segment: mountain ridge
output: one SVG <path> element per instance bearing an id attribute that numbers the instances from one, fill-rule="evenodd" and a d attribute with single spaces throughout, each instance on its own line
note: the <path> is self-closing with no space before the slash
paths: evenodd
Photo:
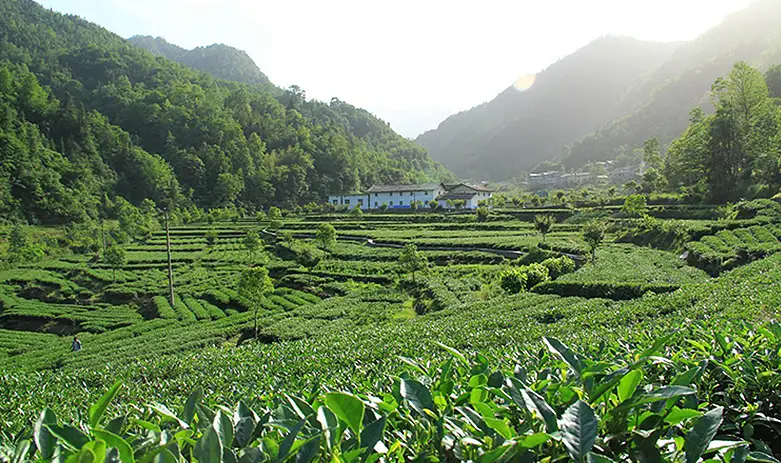
<path id="1" fill-rule="evenodd" d="M 197 47 L 189 50 L 169 42 L 161 37 L 134 35 L 127 40 L 132 44 L 145 49 L 157 55 L 165 57 L 184 65 L 210 74 L 218 78 L 244 83 L 256 84 L 273 87 L 272 83 L 247 53 L 243 50 L 220 43 Z"/>
<path id="2" fill-rule="evenodd" d="M 609 95 L 594 118 L 580 112 L 579 105 L 592 104 L 598 90 L 580 87 L 581 93 L 572 93 L 570 101 L 563 101 L 554 94 L 547 95 L 532 109 L 508 101 L 507 95 L 513 88 L 506 89 L 491 101 L 448 117 L 437 128 L 420 135 L 416 141 L 428 149 L 433 158 L 463 177 L 471 177 L 489 180 L 505 180 L 546 161 L 563 161 L 566 168 L 576 168 L 593 161 L 611 159 L 642 145 L 647 138 L 656 137 L 664 144 L 668 143 L 687 127 L 689 112 L 693 106 L 710 107 L 707 95 L 713 81 L 728 72 L 736 61 L 763 62 L 765 68 L 781 57 L 776 25 L 781 19 L 781 3 L 776 0 L 758 0 L 745 9 L 728 16 L 718 25 L 691 41 L 667 44 L 674 49 L 660 59 L 651 57 L 647 62 L 648 72 L 636 74 L 631 82 L 616 86 L 613 91 L 622 95 L 618 100 Z M 598 39 L 540 72 L 537 83 L 525 93 L 541 93 L 538 88 L 546 75 L 562 82 L 571 82 L 576 89 L 577 79 L 569 79 L 557 69 L 565 64 L 576 62 Z M 593 75 L 594 61 L 575 72 L 581 76 Z M 560 121 L 551 123 L 551 111 L 556 112 Z M 534 116 L 527 116 L 533 110 Z"/>
<path id="3" fill-rule="evenodd" d="M 538 163 L 559 154 L 558 148 L 552 148 L 551 137 L 564 135 L 574 139 L 592 131 L 612 117 L 611 109 L 637 79 L 652 71 L 678 45 L 649 42 L 625 37 L 602 37 L 592 42 L 537 74 L 535 83 L 528 91 L 520 92 L 510 86 L 492 100 L 450 117 L 441 123 L 437 129 L 422 134 L 415 140 L 428 149 L 434 159 L 449 164 L 449 168 L 461 176 L 486 179 L 481 173 L 487 157 L 494 165 L 487 175 L 488 179 L 501 180 L 508 178 L 508 171 L 528 170 Z M 533 140 L 528 149 L 536 153 L 525 158 L 515 157 L 511 146 L 536 134 L 548 134 Z M 569 104 L 573 99 L 579 100 L 576 107 Z M 458 153 L 461 158 L 453 160 L 452 153 Z"/>

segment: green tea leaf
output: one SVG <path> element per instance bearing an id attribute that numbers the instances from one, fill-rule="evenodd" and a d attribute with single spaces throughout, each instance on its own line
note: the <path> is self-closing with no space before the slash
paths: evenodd
<path id="1" fill-rule="evenodd" d="M 308 463 L 315 460 L 318 455 L 320 448 L 320 436 L 318 436 L 311 438 L 304 444 L 299 448 L 295 456 L 295 463 Z"/>
<path id="2" fill-rule="evenodd" d="M 510 440 L 516 435 L 515 431 L 511 428 L 507 422 L 501 419 L 487 417 L 482 418 L 488 426 L 499 434 L 506 439 Z"/>
<path id="3" fill-rule="evenodd" d="M 298 434 L 305 423 L 305 420 L 302 420 L 293 426 L 285 437 L 280 444 L 277 455 L 276 461 L 280 462 L 286 460 L 293 449 L 293 445 Z"/>
<path id="4" fill-rule="evenodd" d="M 436 341 L 435 340 L 434 344 L 445 350 L 449 352 L 455 357 L 465 364 L 469 364 L 465 356 L 457 350 L 440 342 Z"/>
<path id="5" fill-rule="evenodd" d="M 623 402 L 633 396 L 644 375 L 641 370 L 634 370 L 626 374 L 620 381 L 618 387 L 618 392 L 619 400 Z"/>
<path id="6" fill-rule="evenodd" d="M 105 461 L 106 455 L 106 445 L 104 441 L 100 440 L 95 440 L 87 443 L 82 449 L 82 451 L 88 451 L 92 460 L 96 463 L 101 463 Z"/>
<path id="7" fill-rule="evenodd" d="M 199 462 L 222 463 L 223 461 L 223 446 L 219 434 L 213 425 L 207 428 L 201 437 L 196 443 L 193 450 L 193 454 L 197 458 Z"/>
<path id="8" fill-rule="evenodd" d="M 351 394 L 336 392 L 330 392 L 325 395 L 324 403 L 338 418 L 345 422 L 348 426 L 356 435 L 360 433 L 361 428 L 365 411 L 365 405 L 360 399 Z"/>
<path id="9" fill-rule="evenodd" d="M 573 371 L 579 377 L 581 377 L 583 368 L 581 362 L 575 354 L 565 345 L 556 339 L 554 338 L 544 337 L 543 341 L 550 350 L 561 358 Z"/>
<path id="10" fill-rule="evenodd" d="M 567 409 L 562 417 L 559 425 L 561 432 L 563 443 L 571 458 L 577 462 L 583 462 L 593 446 L 596 440 L 598 428 L 597 418 L 593 410 L 586 402 L 579 400 Z"/>
<path id="11" fill-rule="evenodd" d="M 42 412 L 35 424 L 34 429 L 34 437 L 35 443 L 43 459 L 48 460 L 52 458 L 55 449 L 56 439 L 48 429 L 43 425 L 50 424 L 56 424 L 57 420 L 55 413 L 47 407 Z"/>
<path id="12" fill-rule="evenodd" d="M 153 404 L 151 407 L 152 410 L 165 419 L 177 422 L 181 427 L 185 429 L 189 428 L 189 425 L 183 421 L 178 417 L 169 409 L 165 405 L 157 403 L 159 404 Z"/>
<path id="13" fill-rule="evenodd" d="M 609 413 L 618 413 L 630 409 L 639 405 L 647 404 L 679 397 L 694 394 L 696 391 L 690 388 L 681 386 L 668 386 L 654 389 L 650 392 L 637 396 L 626 401 L 617 407 L 613 408 Z"/>
<path id="14" fill-rule="evenodd" d="M 664 421 L 672 425 L 676 425 L 686 420 L 691 418 L 695 418 L 703 415 L 703 413 L 696 410 L 690 409 L 682 409 L 678 407 L 674 407 L 672 411 L 665 417 Z"/>
<path id="15" fill-rule="evenodd" d="M 649 357 L 656 356 L 661 350 L 669 341 L 675 333 L 674 332 L 664 336 L 656 339 L 656 340 L 652 346 L 639 354 L 636 359 L 648 358 Z"/>
<path id="16" fill-rule="evenodd" d="M 327 448 L 330 450 L 335 447 L 338 436 L 338 430 L 339 426 L 337 417 L 329 409 L 324 406 L 319 406 L 317 413 L 317 420 L 320 424 L 326 439 Z"/>
<path id="17" fill-rule="evenodd" d="M 117 394 L 122 385 L 119 381 L 112 385 L 109 389 L 97 402 L 90 407 L 89 412 L 89 427 L 94 428 L 100 424 L 100 421 L 108 406 Z"/>
<path id="18" fill-rule="evenodd" d="M 555 412 L 547 403 L 543 398 L 529 388 L 525 388 L 520 391 L 524 400 L 524 404 L 531 413 L 541 418 L 546 424 L 546 431 L 550 434 L 554 433 L 559 430 L 557 419 Z"/>
<path id="19" fill-rule="evenodd" d="M 686 463 L 696 463 L 699 458 L 708 447 L 712 439 L 714 438 L 723 419 L 723 407 L 717 407 L 698 419 L 694 426 L 686 436 L 684 445 L 685 459 Z"/>
<path id="20" fill-rule="evenodd" d="M 203 389 L 198 385 L 191 393 L 185 403 L 184 407 L 183 416 L 183 420 L 192 425 L 196 410 L 196 406 L 200 404 L 203 396 Z"/>
<path id="21" fill-rule="evenodd" d="M 543 444 L 547 442 L 551 439 L 550 435 L 546 433 L 537 433 L 525 437 L 521 443 L 524 448 L 533 448 Z"/>
<path id="22" fill-rule="evenodd" d="M 78 429 L 70 425 L 44 424 L 47 429 L 63 443 L 75 450 L 81 449 L 90 440 L 88 436 Z"/>
<path id="23" fill-rule="evenodd" d="M 375 446 L 381 439 L 383 435 L 387 418 L 383 417 L 366 426 L 366 427 L 362 432 L 360 441 L 361 447 L 366 448 L 366 451 L 361 459 L 365 461 L 372 452 Z"/>
<path id="24" fill-rule="evenodd" d="M 512 445 L 508 443 L 482 455 L 479 461 L 483 463 L 504 462 L 511 461 L 517 450 L 516 446 Z"/>
<path id="25" fill-rule="evenodd" d="M 231 448 L 233 441 L 233 424 L 230 418 L 220 410 L 216 414 L 213 425 L 218 432 L 220 437 L 220 440 L 225 448 Z"/>
<path id="26" fill-rule="evenodd" d="M 744 444 L 734 449 L 727 453 L 726 457 L 728 458 L 729 463 L 746 463 L 750 450 L 749 445 Z"/>
<path id="27" fill-rule="evenodd" d="M 241 448 L 245 447 L 250 441 L 255 430 L 256 422 L 251 416 L 246 416 L 239 419 L 234 428 L 234 438 L 238 447 Z"/>
<path id="28" fill-rule="evenodd" d="M 428 389 L 418 381 L 409 379 L 401 379 L 400 392 L 402 396 L 416 412 L 425 417 L 427 415 L 424 411 L 425 408 L 432 412 L 436 413 L 437 409 L 434 403 L 431 395 Z"/>
<path id="29" fill-rule="evenodd" d="M 104 441 L 109 448 L 115 448 L 119 453 L 121 463 L 133 463 L 135 462 L 133 450 L 127 442 L 119 436 L 108 431 L 102 430 L 92 430 L 95 437 Z"/>
<path id="30" fill-rule="evenodd" d="M 747 458 L 748 461 L 762 462 L 765 463 L 779 463 L 779 461 L 773 457 L 765 453 L 757 451 L 752 451 L 754 452 L 750 452 Z"/>
<path id="31" fill-rule="evenodd" d="M 27 459 L 31 446 L 31 442 L 28 440 L 23 440 L 18 443 L 13 455 L 15 457 L 9 462 L 14 463 L 24 463 L 28 461 Z"/>

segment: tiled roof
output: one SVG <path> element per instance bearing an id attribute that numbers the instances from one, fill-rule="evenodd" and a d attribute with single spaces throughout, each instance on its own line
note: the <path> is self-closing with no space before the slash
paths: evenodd
<path id="1" fill-rule="evenodd" d="M 394 185 L 375 185 L 368 189 L 366 193 L 377 193 L 400 192 L 422 191 L 435 190 L 443 187 L 438 183 L 429 183 L 427 184 Z"/>
<path id="2" fill-rule="evenodd" d="M 466 186 L 480 192 L 493 192 L 494 190 L 489 188 L 482 185 L 463 184 Z"/>
<path id="3" fill-rule="evenodd" d="M 470 193 L 446 193 L 435 199 L 444 201 L 449 200 L 468 200 L 473 198 L 476 196 L 477 192 L 469 194 Z"/>
<path id="4" fill-rule="evenodd" d="M 446 190 L 450 191 L 460 186 L 464 186 L 471 189 L 475 191 L 484 192 L 493 192 L 493 190 L 481 185 L 477 185 L 464 183 L 458 183 L 460 184 L 449 185 L 445 185 Z"/>

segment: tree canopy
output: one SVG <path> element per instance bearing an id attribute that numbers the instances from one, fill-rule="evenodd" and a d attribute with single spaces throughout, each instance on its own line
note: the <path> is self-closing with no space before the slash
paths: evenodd
<path id="1" fill-rule="evenodd" d="M 352 190 L 375 183 L 414 183 L 445 179 L 450 174 L 430 158 L 425 150 L 395 133 L 387 124 L 363 110 L 336 99 L 328 103 L 307 99 L 302 89 L 280 89 L 216 79 L 131 45 L 120 37 L 82 19 L 49 11 L 30 0 L 0 2 L 0 214 L 25 222 L 74 221 L 115 214 L 109 206 L 120 196 L 138 208 L 146 198 L 159 207 L 197 207 L 243 206 L 251 212 L 272 205 L 291 207 L 325 199 L 328 192 Z"/>
<path id="2" fill-rule="evenodd" d="M 716 112 L 706 116 L 701 110 L 695 109 L 690 115 L 690 124 L 680 137 L 671 143 L 665 163 L 664 172 L 670 186 L 676 188 L 686 188 L 712 202 L 736 201 L 742 198 L 768 197 L 777 192 L 781 186 L 781 111 L 771 95 L 763 73 L 740 61 L 727 76 L 716 81 L 712 87 L 711 100 Z M 767 78 L 772 79 L 776 71 L 770 71 Z"/>

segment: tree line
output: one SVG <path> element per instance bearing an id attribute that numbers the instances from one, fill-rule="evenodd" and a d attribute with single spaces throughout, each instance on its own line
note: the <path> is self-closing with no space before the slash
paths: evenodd
<path id="1" fill-rule="evenodd" d="M 727 76 L 716 81 L 710 93 L 710 100 L 715 110 L 708 115 L 699 107 L 691 110 L 689 127 L 669 146 L 665 157 L 661 152 L 659 144 L 655 139 L 648 140 L 644 147 L 644 159 L 648 167 L 641 182 L 643 191 L 678 191 L 701 201 L 716 203 L 734 202 L 743 199 L 770 198 L 781 190 L 781 66 L 773 66 L 765 74 L 743 62 L 738 62 Z"/>
<path id="2" fill-rule="evenodd" d="M 329 192 L 354 190 L 377 183 L 410 183 L 443 180 L 451 176 L 442 166 L 432 161 L 425 150 L 399 135 L 372 114 L 334 98 L 327 103 L 307 99 L 304 91 L 296 86 L 284 90 L 220 80 L 135 47 L 114 34 L 81 19 L 49 11 L 32 1 L 0 2 L 0 134 L 0 216 L 26 222 L 72 222 L 109 213 L 104 205 L 121 197 L 139 208 L 147 198 L 158 207 L 242 207 L 251 211 L 275 205 L 288 208 L 323 200 Z"/>

